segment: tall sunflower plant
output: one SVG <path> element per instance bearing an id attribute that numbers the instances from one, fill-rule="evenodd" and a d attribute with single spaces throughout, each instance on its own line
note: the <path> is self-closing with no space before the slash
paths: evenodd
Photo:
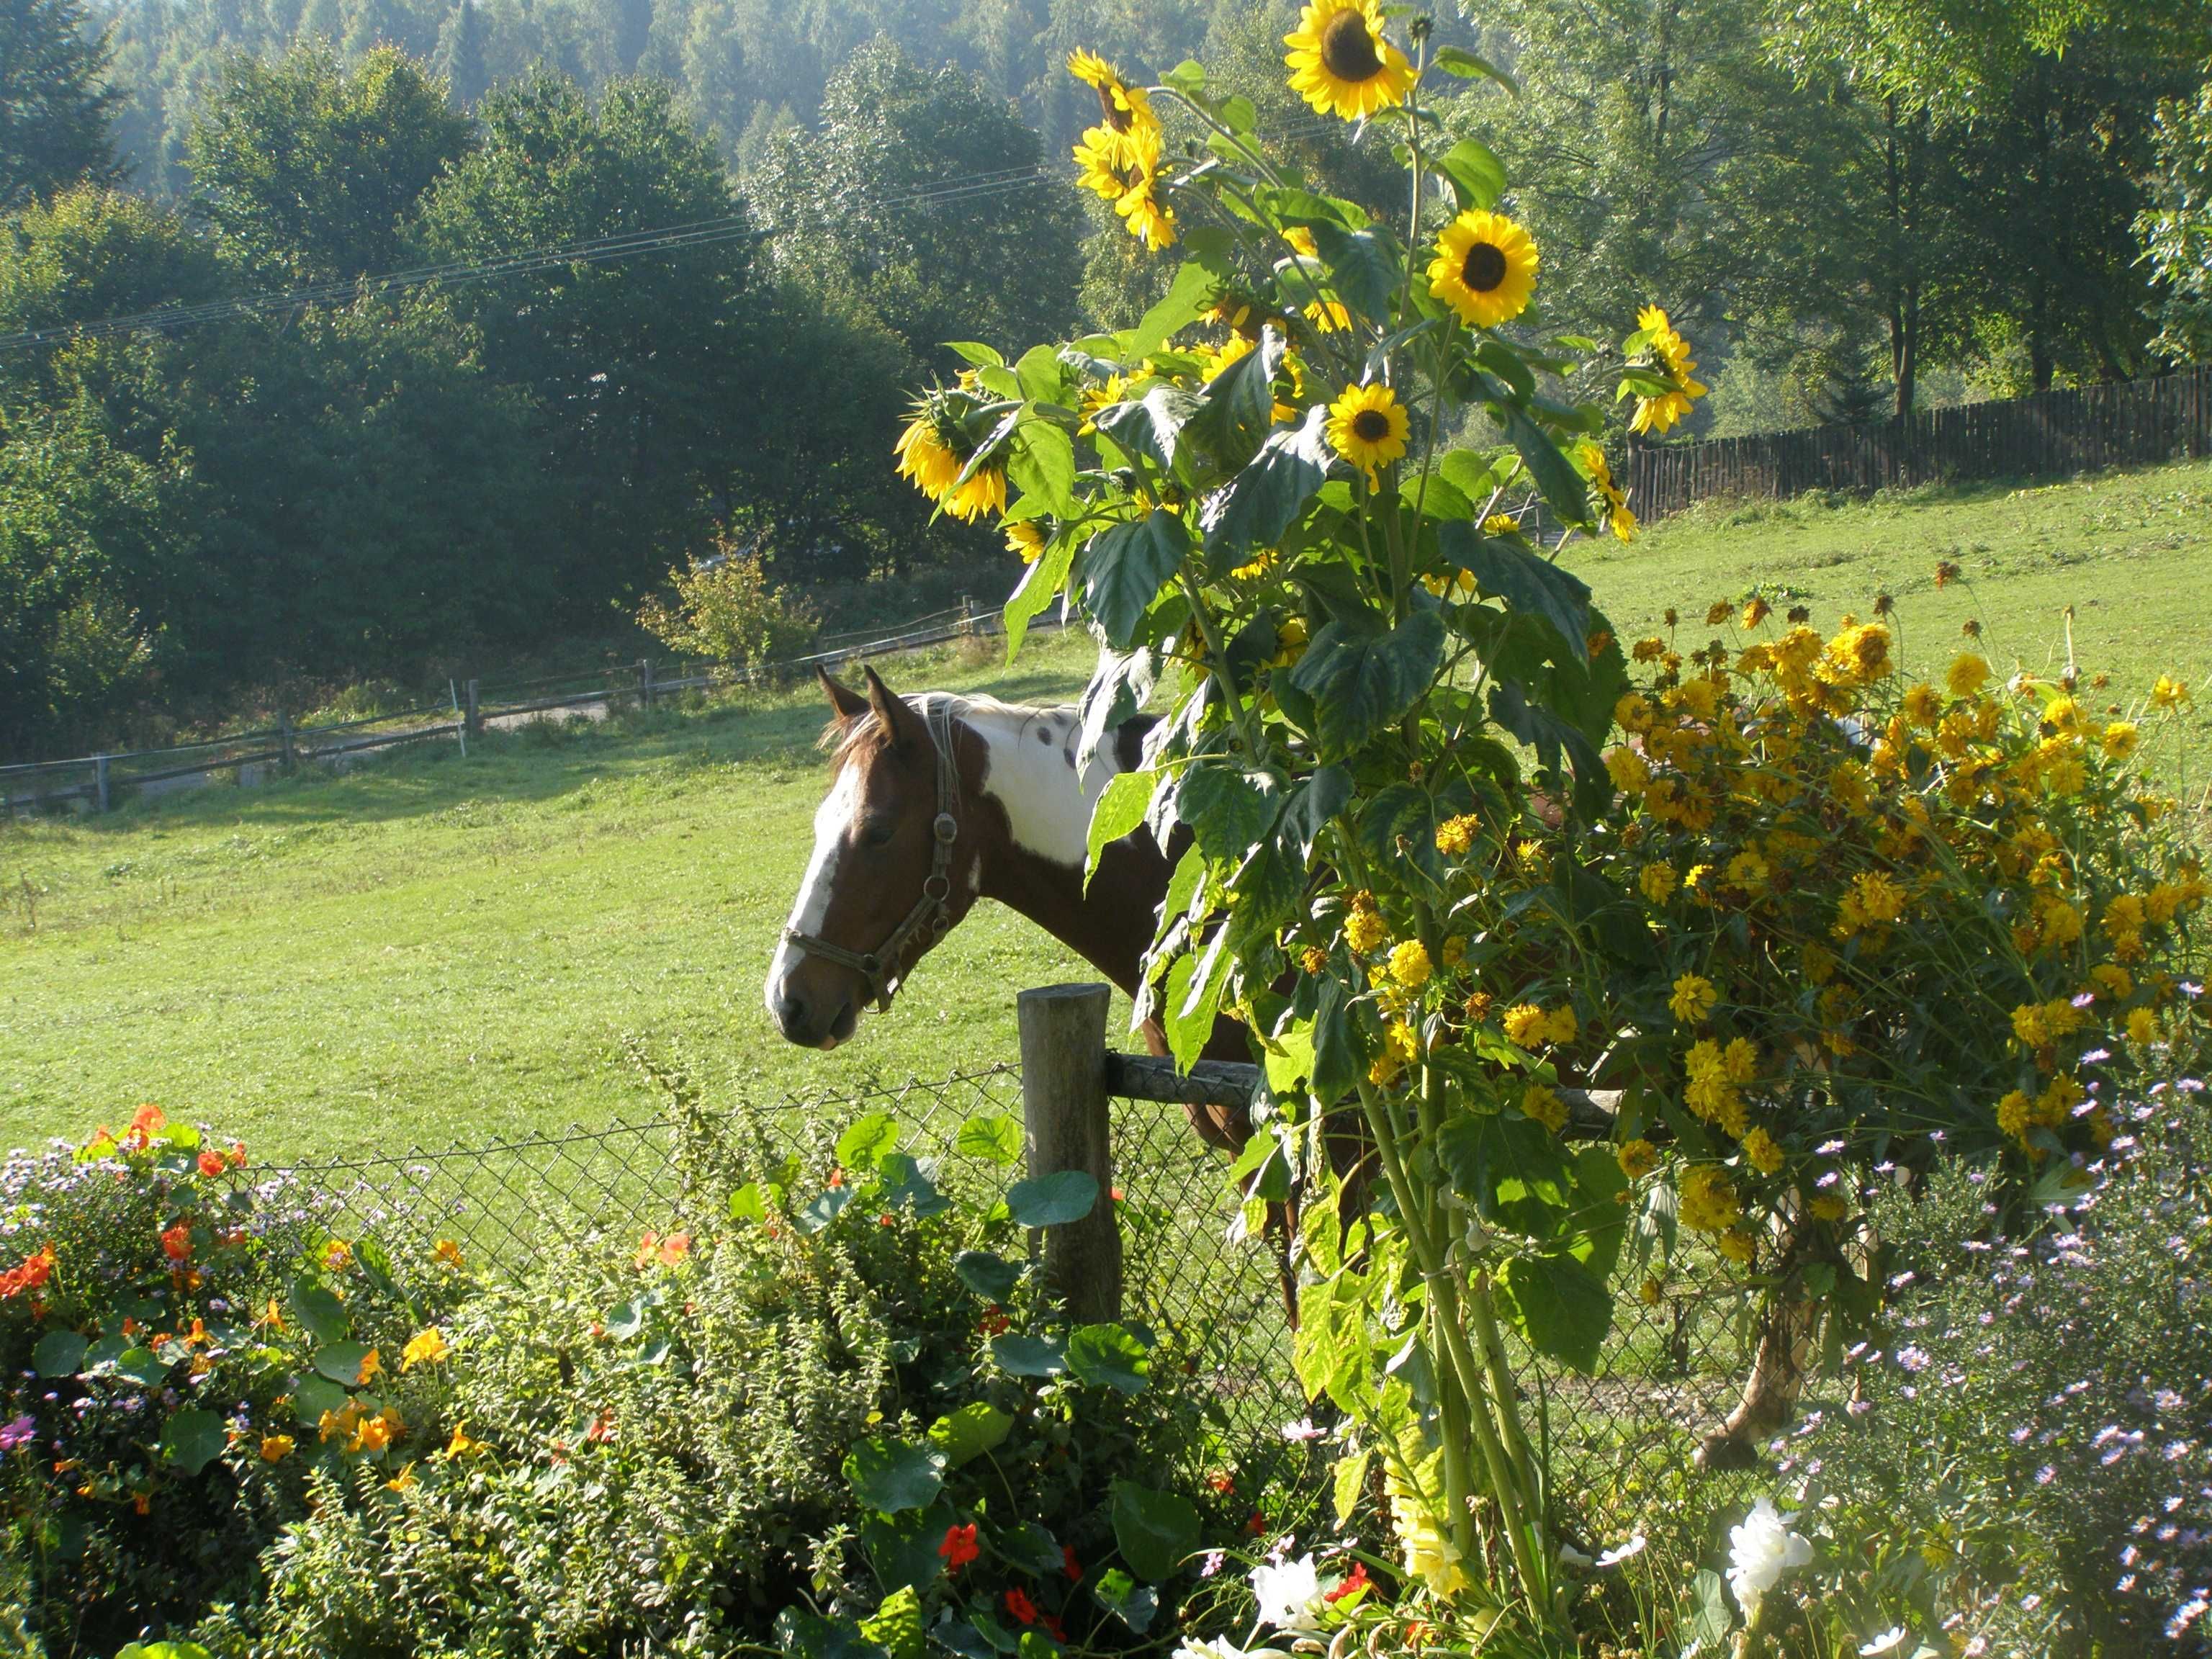
<path id="1" fill-rule="evenodd" d="M 1081 708 L 1085 756 L 1140 706 L 1166 709 L 1144 769 L 1114 779 L 1091 823 L 1091 852 L 1146 823 L 1164 847 L 1186 831 L 1139 999 L 1188 1065 L 1227 1015 L 1266 1055 L 1277 1111 L 1237 1171 L 1255 1206 L 1307 1189 L 1300 1245 L 1310 1270 L 1296 1356 L 1302 1379 L 1352 1422 L 1338 1487 L 1347 1516 L 1375 1482 L 1387 1493 L 1414 1595 L 1563 1640 L 1571 1619 L 1536 1440 L 1523 1419 L 1508 1338 L 1585 1364 L 1609 1317 L 1607 1278 L 1622 1237 L 1622 1175 L 1613 1155 L 1533 1156 L 1555 1075 L 1544 1045 L 1576 1019 L 1562 1005 L 1534 1035 L 1447 1010 L 1439 994 L 1474 945 L 1453 920 L 1470 886 L 1459 825 L 1510 848 L 1516 824 L 1575 823 L 1613 799 L 1601 748 L 1628 680 L 1626 659 L 1586 587 L 1539 545 L 1534 507 L 1576 532 L 1630 537 L 1635 521 L 1604 456 L 1607 410 L 1557 390 L 1613 368 L 1642 428 L 1665 431 L 1699 394 L 1687 345 L 1655 307 L 1615 351 L 1540 329 L 1540 251 L 1504 210 L 1503 168 L 1478 139 L 1449 140 L 1425 94 L 1437 81 L 1502 76 L 1468 52 L 1430 49 L 1426 21 L 1352 0 L 1315 0 L 1285 43 L 1290 85 L 1402 160 L 1407 194 L 1394 218 L 1318 191 L 1262 143 L 1249 102 L 1215 94 L 1194 63 L 1143 87 L 1085 52 L 1068 67 L 1097 94 L 1101 116 L 1075 149 L 1084 180 L 1147 247 L 1182 255 L 1165 295 L 1132 328 L 1006 357 L 982 344 L 956 345 L 969 367 L 921 399 L 897 447 L 900 470 L 955 517 L 996 520 L 1029 568 L 1005 610 L 1011 656 L 1032 619 L 1057 602 L 1081 613 L 1103 647 Z M 1170 109 L 1198 136 L 1171 154 L 1161 117 Z"/>

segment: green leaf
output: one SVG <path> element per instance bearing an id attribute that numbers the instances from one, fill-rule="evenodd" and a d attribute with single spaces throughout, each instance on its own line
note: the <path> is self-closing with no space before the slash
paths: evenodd
<path id="1" fill-rule="evenodd" d="M 1405 267 L 1390 232 L 1380 223 L 1353 232 L 1324 220 L 1316 220 L 1310 227 L 1317 252 L 1339 296 L 1360 317 L 1379 323 L 1388 321 L 1404 280 Z"/>
<path id="2" fill-rule="evenodd" d="M 1065 1356 L 1069 1368 L 1084 1383 L 1107 1387 L 1127 1396 L 1141 1393 L 1149 1382 L 1150 1362 L 1146 1346 L 1123 1327 L 1114 1322 L 1079 1326 L 1069 1336 Z"/>
<path id="3" fill-rule="evenodd" d="M 769 1213 L 769 1203 L 759 1182 L 748 1182 L 729 1196 L 728 1209 L 732 1220 L 758 1224 L 765 1222 Z"/>
<path id="4" fill-rule="evenodd" d="M 826 1188 L 808 1202 L 794 1212 L 793 1218 L 793 1225 L 803 1234 L 812 1236 L 824 1231 L 854 1200 L 856 1190 L 850 1185 Z"/>
<path id="5" fill-rule="evenodd" d="M 1011 1414 L 986 1401 L 976 1401 L 939 1419 L 927 1431 L 931 1443 L 945 1454 L 950 1467 L 957 1468 L 992 1450 L 1006 1441 L 1014 1420 Z"/>
<path id="6" fill-rule="evenodd" d="M 976 368 L 994 368 L 1005 366 L 1003 357 L 995 349 L 985 343 L 975 342 L 947 342 L 945 346 Z"/>
<path id="7" fill-rule="evenodd" d="M 1326 752 L 1339 758 L 1356 752 L 1383 728 L 1403 715 L 1428 689 L 1441 662 L 1446 629 L 1435 611 L 1420 611 L 1391 631 L 1378 634 L 1331 622 L 1316 636 L 1289 678 L 1312 700 L 1320 738 Z"/>
<path id="8" fill-rule="evenodd" d="M 194 1477 L 223 1452 L 228 1441 L 223 1419 L 213 1412 L 199 1407 L 186 1407 L 172 1413 L 163 1426 L 161 1445 L 169 1460 L 187 1477 Z"/>
<path id="9" fill-rule="evenodd" d="M 1362 1449 L 1339 1460 L 1334 1468 L 1332 1498 L 1340 1528 L 1348 1528 L 1364 1499 L 1367 1474 L 1372 1454 L 1370 1449 Z"/>
<path id="10" fill-rule="evenodd" d="M 367 1346 L 353 1340 L 321 1345 L 314 1357 L 314 1368 L 322 1376 L 344 1387 L 351 1388 L 362 1386 L 362 1368 L 371 1349 Z"/>
<path id="11" fill-rule="evenodd" d="M 854 1445 L 843 1462 L 843 1472 L 860 1502 L 868 1508 L 887 1514 L 924 1508 L 933 1501 L 939 1492 L 947 1460 L 945 1453 L 933 1447 L 919 1447 L 900 1439 L 878 1437 L 862 1440 Z"/>
<path id="12" fill-rule="evenodd" d="M 632 1340 L 643 1333 L 649 1318 L 649 1304 L 641 1297 L 631 1297 L 618 1304 L 608 1312 L 602 1322 L 607 1334 L 618 1340 Z"/>
<path id="13" fill-rule="evenodd" d="M 1292 793 L 1283 810 L 1278 828 L 1278 841 L 1288 850 L 1294 848 L 1301 865 L 1310 861 L 1315 844 L 1350 800 L 1354 788 L 1351 775 L 1342 767 L 1333 763 L 1318 768 Z"/>
<path id="14" fill-rule="evenodd" d="M 1458 143 L 1439 160 L 1437 164 L 1453 185 L 1460 210 L 1492 209 L 1504 193 L 1506 181 L 1504 168 L 1493 152 L 1479 141 L 1469 137 Z"/>
<path id="15" fill-rule="evenodd" d="M 923 1659 L 924 1635 L 922 1612 L 915 1587 L 903 1584 L 885 1597 L 873 1614 L 859 1621 L 861 1634 L 883 1649 L 893 1659 Z"/>
<path id="16" fill-rule="evenodd" d="M 1141 827 L 1159 781 L 1159 775 L 1148 770 L 1119 773 L 1110 779 L 1093 810 L 1088 830 L 1084 882 L 1086 892 L 1104 848 Z"/>
<path id="17" fill-rule="evenodd" d="M 1234 962 L 1230 928 L 1218 927 L 1202 955 L 1188 952 L 1176 959 L 1168 975 L 1164 1023 L 1171 1054 L 1180 1069 L 1186 1072 L 1197 1061 L 1211 1036 Z"/>
<path id="18" fill-rule="evenodd" d="M 1157 507 L 1143 519 L 1112 525 L 1092 537 L 1084 551 L 1082 578 L 1085 605 L 1115 650 L 1127 650 L 1135 641 L 1142 619 L 1189 549 L 1188 532 L 1178 515 Z"/>
<path id="19" fill-rule="evenodd" d="M 1076 506 L 1073 491 L 1077 469 L 1073 441 L 1065 428 L 1048 417 L 1036 416 L 1018 426 L 1007 453 L 1007 475 L 1025 497 L 1033 496 L 1062 516 L 1071 514 Z"/>
<path id="20" fill-rule="evenodd" d="M 1298 426 L 1273 432 L 1253 459 L 1227 484 L 1206 497 L 1200 513 L 1207 568 L 1217 573 L 1235 567 L 1254 549 L 1275 546 L 1324 483 L 1333 453 L 1327 440 L 1328 407 L 1316 404 Z"/>
<path id="21" fill-rule="evenodd" d="M 1040 344 L 1033 347 L 1016 362 L 1015 370 L 1024 398 L 1038 403 L 1057 404 L 1067 401 L 1067 380 L 1069 370 L 1055 345 Z"/>
<path id="22" fill-rule="evenodd" d="M 1455 1190 L 1474 1203 L 1486 1220 L 1496 1221 L 1498 1204 L 1510 1199 L 1528 1196 L 1558 1207 L 1566 1205 L 1570 1177 L 1561 1143 L 1542 1125 L 1516 1114 L 1455 1114 L 1439 1130 L 1437 1140 L 1437 1159 Z"/>
<path id="23" fill-rule="evenodd" d="M 340 1340 L 349 1334 L 349 1321 L 343 1303 L 331 1290 L 306 1274 L 294 1279 L 288 1298 L 294 1314 L 307 1334 L 319 1343 Z"/>
<path id="24" fill-rule="evenodd" d="M 899 1133 L 896 1121 L 889 1113 L 877 1112 L 865 1115 L 847 1127 L 836 1144 L 836 1162 L 850 1170 L 872 1170 L 897 1146 Z"/>
<path id="25" fill-rule="evenodd" d="M 1164 384 L 1152 386 L 1140 398 L 1102 410 L 1094 418 L 1094 427 L 1128 455 L 1150 459 L 1165 474 L 1174 471 L 1184 428 L 1204 408 L 1202 399 L 1176 386 Z"/>
<path id="26" fill-rule="evenodd" d="M 882 1649 L 862 1637 L 849 1621 L 827 1620 L 795 1606 L 781 1611 L 774 1620 L 773 1632 L 779 1647 L 788 1659 L 889 1659 Z"/>
<path id="27" fill-rule="evenodd" d="M 1021 1265 L 1006 1261 L 994 1253 L 980 1250 L 963 1250 L 955 1255 L 952 1265 L 957 1278 L 970 1291 L 994 1304 L 1008 1301 L 1024 1269 Z"/>
<path id="28" fill-rule="evenodd" d="M 1007 662 L 1012 663 L 1022 647 L 1029 624 L 1060 596 L 1074 557 L 1075 545 L 1065 538 L 1055 538 L 1036 561 L 1025 566 L 1023 576 L 1002 611 L 1007 641 Z"/>
<path id="29" fill-rule="evenodd" d="M 1495 82 L 1510 92 L 1518 94 L 1520 88 L 1516 80 L 1512 76 L 1474 53 L 1455 46 L 1446 46 L 1438 49 L 1431 60 L 1437 67 L 1462 79 L 1486 78 Z"/>
<path id="30" fill-rule="evenodd" d="M 1300 1285 L 1299 1319 L 1293 1342 L 1293 1369 L 1310 1401 L 1327 1396 L 1345 1412 L 1358 1413 L 1369 1402 L 1372 1346 L 1367 1333 L 1366 1310 L 1358 1276 L 1341 1272 L 1326 1279 Z"/>
<path id="31" fill-rule="evenodd" d="M 1092 1587 L 1092 1594 L 1100 1604 L 1116 1615 L 1134 1634 L 1142 1635 L 1148 1630 L 1160 1611 L 1158 1592 L 1150 1586 L 1139 1586 L 1128 1572 L 1115 1567 L 1103 1574 Z"/>
<path id="32" fill-rule="evenodd" d="M 1064 1345 L 1056 1340 L 1018 1334 L 1005 1334 L 993 1339 L 990 1344 L 994 1362 L 1010 1375 L 1026 1377 L 1047 1377 L 1060 1375 L 1067 1369 Z"/>
<path id="33" fill-rule="evenodd" d="M 1124 349 L 1126 361 L 1132 363 L 1156 353 L 1175 332 L 1194 321 L 1208 303 L 1217 280 L 1200 258 L 1188 258 L 1178 270 L 1165 295 L 1146 312 L 1133 331 Z"/>
<path id="34" fill-rule="evenodd" d="M 1514 1256 L 1505 1262 L 1501 1281 L 1514 1310 L 1516 1323 L 1537 1353 L 1561 1360 L 1587 1375 L 1595 1370 L 1612 1320 L 1612 1299 L 1601 1278 L 1571 1256 L 1543 1255 Z"/>
<path id="35" fill-rule="evenodd" d="M 1581 526 L 1592 521 L 1587 484 L 1550 435 L 1516 404 L 1501 398 L 1490 405 L 1549 506 L 1563 522 Z"/>
<path id="36" fill-rule="evenodd" d="M 1698 1650 L 1718 1650 L 1727 1643 L 1735 1622 L 1722 1575 L 1711 1568 L 1698 1569 L 1692 1582 L 1692 1596 L 1696 1610 L 1688 1633 Z"/>
<path id="37" fill-rule="evenodd" d="M 1474 526 L 1454 522 L 1437 526 L 1438 547 L 1447 559 L 1471 574 L 1486 595 L 1503 599 L 1510 609 L 1539 616 L 1551 623 L 1571 651 L 1583 646 L 1590 634 L 1590 588 L 1571 573 L 1504 540 L 1486 537 Z"/>
<path id="38" fill-rule="evenodd" d="M 1352 1093 L 1367 1070 L 1367 1058 L 1341 983 L 1334 978 L 1324 979 L 1318 994 L 1314 1020 L 1314 1062 L 1310 1088 L 1315 1099 L 1326 1108 Z"/>
<path id="39" fill-rule="evenodd" d="M 347 1389 L 321 1376 L 304 1375 L 292 1377 L 289 1388 L 294 1417 L 299 1424 L 310 1427 L 317 1426 L 325 1413 L 342 1411 L 351 1398 Z"/>
<path id="40" fill-rule="evenodd" d="M 1281 368 L 1285 338 L 1275 327 L 1264 329 L 1259 344 L 1232 362 L 1205 385 L 1205 403 L 1189 419 L 1188 428 L 1206 447 L 1224 471 L 1242 465 L 1272 429 L 1274 399 L 1273 380 Z"/>
<path id="41" fill-rule="evenodd" d="M 936 1583 L 944 1574 L 945 1560 L 939 1552 L 946 1529 L 960 1518 L 951 1505 L 940 1500 L 924 1510 L 911 1510 L 892 1514 L 870 1512 L 862 1516 L 859 1537 L 870 1563 L 888 1593 L 908 1586 L 924 1589 Z"/>
<path id="42" fill-rule="evenodd" d="M 158 1640 L 150 1642 L 132 1642 L 118 1650 L 116 1659 L 216 1659 L 210 1650 L 197 1642 L 188 1641 Z"/>
<path id="43" fill-rule="evenodd" d="M 1220 864 L 1238 863 L 1273 826 L 1280 802 L 1278 780 L 1269 773 L 1248 771 L 1229 761 L 1201 761 L 1188 768 L 1177 784 L 1174 803 L 1176 818 L 1189 828 L 1206 858 Z"/>
<path id="44" fill-rule="evenodd" d="M 78 1373 L 89 1346 L 89 1340 L 80 1333 L 58 1328 L 45 1334 L 33 1349 L 32 1363 L 40 1377 L 51 1380 L 71 1376 Z"/>
<path id="45" fill-rule="evenodd" d="M 1041 1227 L 1068 1224 L 1090 1214 L 1097 1204 L 1099 1188 L 1097 1179 L 1085 1170 L 1060 1170 L 1014 1183 L 1006 1194 L 1007 1206 L 1016 1224 L 1025 1227 Z"/>
<path id="46" fill-rule="evenodd" d="M 1114 1535 L 1124 1561 L 1139 1577 L 1156 1583 L 1171 1577 L 1201 1540 L 1201 1520 L 1194 1506 L 1183 1498 L 1118 1478 L 1112 1482 L 1110 1511 Z"/>
<path id="47" fill-rule="evenodd" d="M 961 1157 L 977 1158 L 1002 1166 L 1012 1165 L 1020 1158 L 1024 1140 L 1021 1122 L 1010 1115 L 997 1114 L 969 1118 L 963 1122 L 954 1141 L 954 1152 Z"/>

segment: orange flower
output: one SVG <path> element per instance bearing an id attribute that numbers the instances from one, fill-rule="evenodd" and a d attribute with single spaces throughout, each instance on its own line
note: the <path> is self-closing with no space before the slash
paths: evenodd
<path id="1" fill-rule="evenodd" d="M 1011 1322 L 998 1304 L 992 1304 L 979 1321 L 979 1328 L 985 1336 L 994 1336 L 1002 1334 L 1010 1328 Z"/>
<path id="2" fill-rule="evenodd" d="M 1022 1590 L 1014 1589 L 1005 1592 L 1004 1604 L 1009 1615 L 1025 1626 L 1037 1623 L 1038 1613 L 1034 1604 Z"/>
<path id="3" fill-rule="evenodd" d="M 379 1352 L 372 1348 L 365 1352 L 360 1363 L 356 1381 L 356 1386 L 367 1386 L 383 1369 Z"/>
<path id="4" fill-rule="evenodd" d="M 220 1176 L 228 1167 L 222 1155 L 211 1150 L 203 1150 L 198 1155 L 197 1162 L 199 1173 L 204 1177 L 211 1179 Z"/>
<path id="5" fill-rule="evenodd" d="M 191 1249 L 191 1232 L 187 1224 L 180 1220 L 161 1233 L 161 1241 L 164 1251 L 170 1259 L 176 1261 L 183 1261 L 190 1256 Z"/>
<path id="6" fill-rule="evenodd" d="M 945 1561 L 948 1573 L 956 1573 L 963 1566 L 979 1559 L 981 1552 L 976 1540 L 977 1528 L 974 1522 L 948 1526 L 937 1552 Z"/>

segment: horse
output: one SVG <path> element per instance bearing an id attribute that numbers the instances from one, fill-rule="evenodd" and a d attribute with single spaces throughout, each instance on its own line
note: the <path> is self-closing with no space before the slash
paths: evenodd
<path id="1" fill-rule="evenodd" d="M 764 1002 L 786 1040 L 828 1051 L 853 1037 L 864 1008 L 886 1011 L 915 964 L 984 898 L 1006 905 L 1046 930 L 1133 998 L 1185 830 L 1163 849 L 1145 827 L 1104 847 L 1089 884 L 1083 880 L 1091 811 L 1113 775 L 1140 768 L 1153 717 L 1139 715 L 1112 729 L 1087 764 L 1079 755 L 1079 715 L 1073 707 L 1038 708 L 933 691 L 908 699 L 894 694 L 872 667 L 864 668 L 865 696 L 816 668 L 833 714 L 823 738 L 831 752 L 832 786 L 815 814 L 812 853 L 764 985 Z M 1210 1145 L 1239 1152 L 1251 1132 L 1242 1108 L 1186 1106 L 1192 1125 Z M 1250 1060 L 1242 1027 L 1219 1020 L 1204 1052 L 1207 1058 Z M 1147 1020 L 1141 1035 L 1153 1054 L 1168 1052 L 1163 1030 Z"/>

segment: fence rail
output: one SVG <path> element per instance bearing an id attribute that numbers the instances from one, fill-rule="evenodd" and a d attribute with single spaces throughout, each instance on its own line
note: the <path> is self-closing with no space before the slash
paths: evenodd
<path id="1" fill-rule="evenodd" d="M 1706 499 L 1736 497 L 1780 499 L 1814 490 L 1873 491 L 1942 481 L 2058 476 L 2212 454 L 2212 367 L 2131 382 L 2048 391 L 2021 398 L 1917 411 L 1905 420 L 1876 424 L 1838 424 L 1780 433 L 1634 448 L 1628 466 L 1632 507 L 1641 519 L 1659 519 Z"/>
<path id="2" fill-rule="evenodd" d="M 692 659 L 643 660 L 611 669 L 514 682 L 489 693 L 476 679 L 456 684 L 449 702 L 351 720 L 296 726 L 282 718 L 276 726 L 183 744 L 0 766 L 0 814 L 84 803 L 100 812 L 111 809 L 126 789 L 199 780 L 229 771 L 247 781 L 255 769 L 340 760 L 392 746 L 442 738 L 465 743 L 489 728 L 553 714 L 631 702 L 647 707 L 667 696 L 732 684 L 781 684 L 818 666 L 827 668 L 1002 632 L 1000 616 L 964 605 L 922 617 L 902 630 L 854 630 L 823 636 L 815 651 L 789 659 L 737 667 Z M 1046 631 L 1060 624 L 1039 617 L 1031 631 Z"/>

